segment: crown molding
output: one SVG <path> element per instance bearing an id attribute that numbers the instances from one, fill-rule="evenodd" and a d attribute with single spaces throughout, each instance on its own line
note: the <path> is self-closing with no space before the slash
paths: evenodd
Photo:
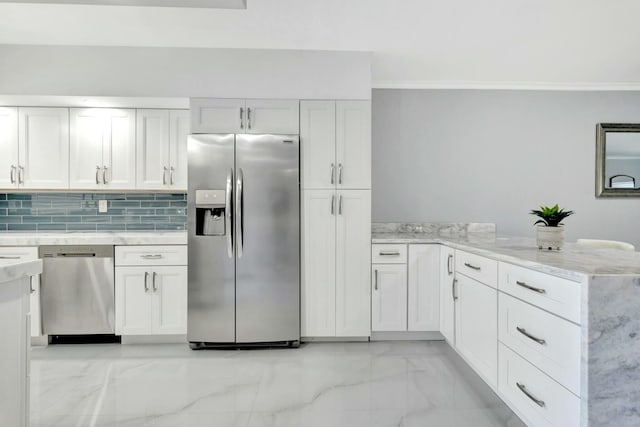
<path id="1" fill-rule="evenodd" d="M 372 83 L 372 89 L 451 89 L 480 90 L 521 90 L 544 91 L 640 91 L 640 82 L 601 82 L 595 83 L 573 82 L 509 82 L 487 81 L 392 81 L 374 80 Z"/>

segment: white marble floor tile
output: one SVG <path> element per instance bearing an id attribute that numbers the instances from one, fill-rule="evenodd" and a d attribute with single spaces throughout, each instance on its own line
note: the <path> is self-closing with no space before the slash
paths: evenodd
<path id="1" fill-rule="evenodd" d="M 180 427 L 185 426 L 244 427 L 332 426 L 414 427 L 524 427 L 521 422 L 444 342 L 377 342 L 373 343 L 321 343 L 307 344 L 298 349 L 226 351 L 192 351 L 185 345 L 64 345 L 33 349 L 31 415 L 33 427 L 142 426 Z"/>

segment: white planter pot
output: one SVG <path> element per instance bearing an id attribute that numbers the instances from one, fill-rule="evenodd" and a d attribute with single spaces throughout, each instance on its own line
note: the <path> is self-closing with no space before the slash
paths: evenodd
<path id="1" fill-rule="evenodd" d="M 552 227 L 541 225 L 537 225 L 537 245 L 540 250 L 557 251 L 561 250 L 563 246 L 564 240 L 564 226 Z"/>

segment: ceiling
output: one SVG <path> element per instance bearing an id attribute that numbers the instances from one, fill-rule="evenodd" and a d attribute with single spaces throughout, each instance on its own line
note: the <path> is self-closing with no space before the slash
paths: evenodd
<path id="1" fill-rule="evenodd" d="M 640 25 L 636 22 L 640 12 L 640 2 L 635 0 L 364 0 L 248 0 L 247 10 L 0 3 L 0 44 L 37 44 L 141 46 L 338 50 L 373 51 L 372 74 L 375 87 L 416 87 L 592 89 L 640 89 Z"/>

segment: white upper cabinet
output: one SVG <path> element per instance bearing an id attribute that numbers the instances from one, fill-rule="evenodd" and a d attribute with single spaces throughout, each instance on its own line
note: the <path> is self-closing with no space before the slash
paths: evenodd
<path id="1" fill-rule="evenodd" d="M 67 189 L 69 185 L 69 110 L 65 108 L 19 108 L 19 155 L 20 163 L 18 167 L 18 178 L 21 188 L 32 189 Z"/>
<path id="2" fill-rule="evenodd" d="M 17 178 L 18 156 L 19 151 L 18 142 L 18 109 L 13 107 L 0 107 L 0 188 L 5 189 L 17 187 Z"/>
<path id="3" fill-rule="evenodd" d="M 302 193 L 302 249 L 301 328 L 303 337 L 319 337 L 336 336 L 336 314 L 336 241 L 335 190 L 310 190 Z"/>
<path id="4" fill-rule="evenodd" d="M 191 129 L 193 133 L 245 133 L 244 125 L 245 121 L 245 99 L 195 98 L 190 99 L 191 111 Z"/>
<path id="5" fill-rule="evenodd" d="M 302 186 L 307 189 L 320 188 L 371 189 L 371 110 L 370 101 L 301 101 L 300 127 L 303 171 Z"/>
<path id="6" fill-rule="evenodd" d="M 337 218 L 336 271 L 336 335 L 348 337 L 369 336 L 371 331 L 370 318 L 371 302 L 370 298 L 371 246 L 371 192 L 367 190 L 345 190 L 337 192 L 336 209 Z"/>
<path id="7" fill-rule="evenodd" d="M 259 134 L 263 133 L 284 134 L 299 134 L 299 100 L 260 100 L 201 98 L 191 98 L 191 128 L 193 133 L 240 133 Z"/>
<path id="8" fill-rule="evenodd" d="M 187 184 L 187 140 L 189 132 L 189 110 L 139 109 L 137 113 L 136 128 L 137 165 L 136 170 L 136 188 L 140 189 L 161 190 L 171 189 L 186 190 Z"/>
<path id="9" fill-rule="evenodd" d="M 135 125 L 135 110 L 127 109 L 113 109 L 90 108 L 86 109 L 71 109 L 70 148 L 70 189 L 135 189 L 135 156 L 136 152 L 135 143 L 136 130 Z"/>
<path id="10" fill-rule="evenodd" d="M 371 189 L 371 101 L 337 101 L 336 108 L 336 139 L 337 183 L 339 188 Z"/>
<path id="11" fill-rule="evenodd" d="M 408 317 L 407 331 L 438 331 L 440 327 L 440 300 L 439 296 L 440 290 L 440 245 L 434 244 L 415 245 L 409 245 L 408 278 L 408 307 L 407 311 Z"/>
<path id="12" fill-rule="evenodd" d="M 455 345 L 455 307 L 454 292 L 455 268 L 455 259 L 454 261 L 455 250 L 443 245 L 440 251 L 440 266 L 439 270 L 440 276 L 440 331 L 445 338 L 452 346 Z"/>
<path id="13" fill-rule="evenodd" d="M 371 327 L 371 331 L 407 331 L 407 268 L 406 264 L 375 264 L 372 266 Z"/>
<path id="14" fill-rule="evenodd" d="M 336 156 L 335 111 L 335 101 L 300 101 L 300 140 L 303 172 L 302 179 L 302 186 L 306 189 L 327 189 L 335 187 Z"/>
<path id="15" fill-rule="evenodd" d="M 250 99 L 246 101 L 246 112 L 245 133 L 262 134 L 262 133 L 285 134 L 299 134 L 299 100 L 270 100 Z"/>
<path id="16" fill-rule="evenodd" d="M 167 185 L 170 149 L 169 136 L 169 111 L 157 109 L 140 109 L 136 111 L 136 135 L 137 157 L 136 180 L 136 188 L 141 189 L 161 189 Z"/>

